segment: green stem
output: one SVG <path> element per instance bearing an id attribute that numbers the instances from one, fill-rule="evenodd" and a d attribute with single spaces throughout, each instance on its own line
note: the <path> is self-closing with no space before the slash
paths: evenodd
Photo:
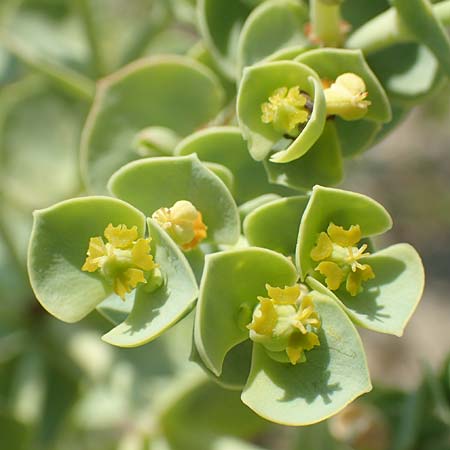
<path id="1" fill-rule="evenodd" d="M 315 41 L 316 40 L 322 45 L 329 47 L 338 47 L 342 45 L 344 38 L 342 31 L 342 25 L 340 2 L 324 2 L 324 0 L 311 0 L 310 5 L 310 18 L 312 35 Z"/>
<path id="2" fill-rule="evenodd" d="M 104 56 L 96 27 L 92 9 L 91 0 L 78 0 L 79 11 L 84 25 L 86 36 L 90 47 L 92 64 L 93 64 L 97 78 L 102 77 L 108 73 Z"/>
<path id="3" fill-rule="evenodd" d="M 410 42 L 414 40 L 414 36 L 408 31 L 399 18 L 395 8 L 390 9 L 378 15 L 363 25 L 352 34 L 347 41 L 345 46 L 348 48 L 360 49 L 367 55 L 399 43 Z M 446 0 L 433 6 L 433 12 L 443 25 L 450 25 L 450 0 Z"/>
<path id="4" fill-rule="evenodd" d="M 23 63 L 35 71 L 44 75 L 50 80 L 69 94 L 84 101 L 92 102 L 95 90 L 95 84 L 88 78 L 69 68 L 43 59 L 35 56 L 24 47 L 10 38 L 3 35 L 1 41 L 2 46 L 10 53 L 17 57 Z"/>

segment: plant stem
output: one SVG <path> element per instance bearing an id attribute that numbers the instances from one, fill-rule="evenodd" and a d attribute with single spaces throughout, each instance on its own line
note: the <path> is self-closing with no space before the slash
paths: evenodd
<path id="1" fill-rule="evenodd" d="M 314 39 L 318 41 L 321 45 L 331 47 L 338 47 L 343 44 L 344 38 L 342 31 L 342 25 L 340 3 L 326 3 L 322 0 L 311 0 L 310 5 L 310 18 L 312 35 Z"/>
<path id="2" fill-rule="evenodd" d="M 91 59 L 97 78 L 99 78 L 107 74 L 106 64 L 98 34 L 97 28 L 95 24 L 92 8 L 91 0 L 78 0 L 79 11 L 83 22 L 86 35 L 90 47 L 91 55 Z"/>
<path id="3" fill-rule="evenodd" d="M 378 15 L 363 25 L 352 34 L 347 41 L 345 47 L 350 48 L 360 49 L 367 55 L 383 49 L 389 46 L 399 43 L 410 42 L 414 40 L 414 37 L 402 23 L 394 7 Z M 443 25 L 450 25 L 450 0 L 447 0 L 440 3 L 433 5 L 433 12 Z"/>

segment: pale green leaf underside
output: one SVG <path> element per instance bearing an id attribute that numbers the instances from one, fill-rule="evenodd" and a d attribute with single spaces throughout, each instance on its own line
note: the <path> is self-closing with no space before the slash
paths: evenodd
<path id="1" fill-rule="evenodd" d="M 222 181 L 202 164 L 194 154 L 190 156 L 150 158 L 130 163 L 115 173 L 108 184 L 110 191 L 116 196 L 127 201 L 141 210 L 149 217 L 157 210 L 162 207 L 171 207 L 177 200 L 189 200 L 202 213 L 203 219 L 208 228 L 208 239 L 218 243 L 233 244 L 237 241 L 240 231 L 240 225 L 237 207 L 230 192 Z"/>
<path id="2" fill-rule="evenodd" d="M 266 295 L 265 283 L 281 287 L 294 284 L 298 278 L 295 268 L 289 260 L 282 255 L 269 250 L 257 248 L 246 248 L 242 249 L 224 252 L 207 256 L 205 266 L 196 313 L 196 320 L 194 330 L 195 342 L 199 353 L 206 366 L 217 376 L 221 374 L 223 362 L 227 353 L 235 346 L 248 338 L 248 331 L 245 327 L 251 320 L 252 311 L 258 302 L 257 297 Z"/>
<path id="3" fill-rule="evenodd" d="M 347 229 L 352 225 L 360 225 L 362 236 L 366 237 L 380 234 L 390 229 L 392 225 L 392 219 L 384 207 L 374 200 L 366 196 L 357 193 L 319 186 L 314 186 L 307 208 L 304 213 L 300 227 L 296 250 L 296 262 L 303 280 L 317 265 L 310 257 L 310 253 L 316 242 L 320 233 L 326 231 L 331 222 Z"/>
<path id="4" fill-rule="evenodd" d="M 64 201 L 46 209 L 35 211 L 33 229 L 30 241 L 28 259 L 28 267 L 31 284 L 37 298 L 46 310 L 59 319 L 68 322 L 76 322 L 88 314 L 112 293 L 112 288 L 98 272 L 93 273 L 83 272 L 81 268 L 85 261 L 89 243 L 91 237 L 102 236 L 109 223 L 115 225 L 124 224 L 129 227 L 136 225 L 140 236 L 144 235 L 145 219 L 142 213 L 121 200 L 105 197 L 86 197 Z"/>
<path id="5" fill-rule="evenodd" d="M 248 214 L 243 223 L 244 233 L 250 245 L 267 248 L 281 253 L 288 256 L 294 254 L 300 224 L 303 212 L 306 207 L 308 200 L 308 196 L 298 196 L 294 197 L 281 198 L 261 206 Z"/>
<path id="6" fill-rule="evenodd" d="M 84 129 L 82 139 L 81 160 L 84 178 L 91 189 L 96 192 L 105 192 L 108 179 L 115 171 L 128 162 L 139 158 L 135 142 L 138 132 L 149 127 L 164 127 L 172 130 L 180 136 L 187 135 L 213 118 L 220 110 L 223 100 L 223 91 L 215 75 L 206 67 L 188 58 L 176 56 L 166 56 L 138 61 L 99 82 L 96 98 Z"/>
<path id="7" fill-rule="evenodd" d="M 389 247 L 373 254 L 362 261 L 365 263 L 370 264 L 376 276 L 373 280 L 366 281 L 363 285 L 363 291 L 355 297 L 351 296 L 342 288 L 333 293 L 311 277 L 306 278 L 310 287 L 333 297 L 342 305 L 349 316 L 355 324 L 374 331 L 401 336 L 408 322 L 415 310 L 422 295 L 424 284 L 424 271 L 421 259 L 416 250 L 409 244 L 401 243 Z"/>
<path id="8" fill-rule="evenodd" d="M 371 390 L 371 385 L 364 351 L 357 331 L 343 310 L 329 297 L 315 293 L 314 295 L 316 308 L 322 320 L 322 329 L 319 334 L 320 346 L 306 353 L 307 361 L 296 365 L 279 363 L 270 358 L 262 346 L 255 344 L 253 354 L 251 373 L 242 395 L 243 402 L 258 414 L 270 421 L 293 426 L 307 425 L 321 421 L 338 412 L 357 397 Z"/>
<path id="9" fill-rule="evenodd" d="M 198 292 L 195 276 L 182 252 L 165 232 L 153 221 L 149 218 L 148 225 L 154 259 L 157 264 L 164 278 L 164 285 L 153 292 L 147 293 L 144 285 L 137 287 L 133 309 L 126 320 L 101 337 L 104 341 L 120 347 L 133 347 L 145 344 L 157 337 L 183 317 L 193 308 Z"/>

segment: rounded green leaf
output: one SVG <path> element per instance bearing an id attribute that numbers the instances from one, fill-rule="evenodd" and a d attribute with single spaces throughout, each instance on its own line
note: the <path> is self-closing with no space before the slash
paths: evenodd
<path id="1" fill-rule="evenodd" d="M 247 215 L 243 223 L 244 233 L 250 245 L 266 248 L 276 251 L 285 255 L 294 255 L 301 219 L 309 199 L 307 196 L 297 196 L 295 197 L 281 198 L 261 206 Z"/>
<path id="2" fill-rule="evenodd" d="M 438 62 L 430 50 L 424 46 L 413 43 L 401 43 L 381 50 L 368 56 L 368 61 L 370 65 L 379 78 L 391 100 L 395 100 L 403 102 L 418 102 L 424 100 L 441 87 L 445 79 L 441 70 Z"/>
<path id="3" fill-rule="evenodd" d="M 238 63 L 240 70 L 247 66 L 252 65 L 281 50 L 285 51 L 290 48 L 309 44 L 304 32 L 304 27 L 308 19 L 308 11 L 304 4 L 300 3 L 295 0 L 270 0 L 263 3 L 254 9 L 247 19 L 240 35 L 238 53 Z"/>
<path id="4" fill-rule="evenodd" d="M 215 58 L 222 71 L 230 78 L 235 78 L 237 73 L 236 65 L 238 41 L 243 24 L 251 9 L 249 2 L 244 0 L 234 0 L 231 2 L 228 0 L 198 0 L 198 20 L 201 33 L 207 47 Z"/>
<path id="5" fill-rule="evenodd" d="M 209 377 L 221 386 L 227 389 L 237 390 L 242 391 L 246 383 L 250 369 L 252 349 L 252 343 L 249 339 L 232 348 L 227 354 L 224 359 L 220 376 L 215 375 L 205 364 L 201 358 L 197 350 L 194 341 L 192 344 L 192 350 L 190 359 L 201 367 Z"/>
<path id="6" fill-rule="evenodd" d="M 303 280 L 308 273 L 313 271 L 316 264 L 310 257 L 310 253 L 316 244 L 316 240 L 321 232 L 325 231 L 331 222 L 348 229 L 352 225 L 359 225 L 363 237 L 380 234 L 390 229 L 392 225 L 392 219 L 384 207 L 374 200 L 364 195 L 352 192 L 319 186 L 314 186 L 309 202 L 303 215 L 299 231 L 296 252 L 296 263 Z"/>
<path id="7" fill-rule="evenodd" d="M 245 326 L 250 323 L 253 310 L 258 302 L 257 297 L 266 293 L 265 285 L 279 286 L 292 285 L 297 279 L 297 274 L 295 268 L 287 258 L 279 254 L 269 250 L 257 248 L 244 248 L 210 255 L 206 256 L 204 275 L 201 283 L 194 330 L 195 343 L 198 351 L 204 363 L 216 376 L 220 376 L 225 357 L 232 348 L 248 338 L 248 331 Z"/>
<path id="8" fill-rule="evenodd" d="M 170 207 L 178 200 L 188 200 L 202 213 L 204 223 L 208 226 L 208 239 L 218 243 L 233 244 L 237 241 L 240 233 L 240 225 L 238 211 L 231 194 L 221 180 L 201 163 L 195 155 L 179 157 L 165 157 L 144 159 L 130 163 L 120 169 L 113 175 L 108 184 L 110 191 L 116 196 L 128 202 L 150 216 L 161 207 Z"/>
<path id="9" fill-rule="evenodd" d="M 145 344 L 156 338 L 186 315 L 194 306 L 198 291 L 195 277 L 183 253 L 168 235 L 153 220 L 148 219 L 149 234 L 152 240 L 151 245 L 154 260 L 158 265 L 164 279 L 163 286 L 152 292 L 147 292 L 144 285 L 138 287 L 136 291 L 134 305 L 130 314 L 127 319 L 101 337 L 106 342 L 121 347 L 134 347 Z"/>
<path id="10" fill-rule="evenodd" d="M 450 76 L 450 40 L 444 27 L 434 13 L 430 1 L 426 0 L 390 0 L 396 9 L 401 21 L 407 28 L 410 33 L 414 36 L 423 44 L 427 46 L 439 61 L 445 72 Z"/>
<path id="11" fill-rule="evenodd" d="M 230 193 L 234 194 L 234 187 L 235 181 L 233 172 L 225 166 L 217 163 L 211 162 L 204 162 L 204 166 L 212 172 L 222 181 L 229 191 Z"/>
<path id="12" fill-rule="evenodd" d="M 391 111 L 389 102 L 385 92 L 382 86 L 373 72 L 366 62 L 362 53 L 360 50 L 353 50 L 324 48 L 309 51 L 299 55 L 295 60 L 310 67 L 318 74 L 321 79 L 327 79 L 333 81 L 341 74 L 350 72 L 355 74 L 362 78 L 365 82 L 368 94 L 368 99 L 371 103 L 365 118 L 371 120 L 382 122 L 389 122 L 391 118 Z"/>
<path id="13" fill-rule="evenodd" d="M 35 211 L 33 227 L 29 245 L 28 260 L 28 270 L 31 284 L 37 299 L 48 312 L 64 322 L 75 322 L 81 320 L 112 293 L 112 288 L 99 273 L 89 273 L 81 270 L 86 258 L 86 254 L 91 237 L 102 236 L 106 227 L 111 223 L 115 226 L 123 224 L 128 227 L 137 226 L 139 236 L 143 237 L 145 229 L 145 217 L 141 212 L 123 201 L 106 197 L 86 197 L 64 201 L 46 209 Z"/>
<path id="14" fill-rule="evenodd" d="M 256 209 L 265 204 L 281 198 L 281 196 L 274 194 L 265 194 L 255 198 L 239 206 L 239 212 L 242 222 L 246 216 Z"/>
<path id="15" fill-rule="evenodd" d="M 321 421 L 335 414 L 359 396 L 371 390 L 371 385 L 365 355 L 359 335 L 351 321 L 335 301 L 324 295 L 313 293 L 316 308 L 320 315 L 322 326 L 319 336 L 320 345 L 307 353 L 305 362 L 294 365 L 276 362 L 269 356 L 261 345 L 254 344 L 251 372 L 241 397 L 243 402 L 258 414 L 268 420 L 282 424 L 294 426 L 307 425 Z"/>
<path id="16" fill-rule="evenodd" d="M 176 56 L 166 56 L 135 62 L 99 82 L 95 100 L 83 131 L 81 149 L 81 161 L 83 174 L 86 184 L 94 191 L 104 192 L 107 181 L 113 172 L 128 162 L 139 158 L 138 147 L 136 139 L 141 131 L 149 127 L 164 127 L 172 130 L 180 136 L 185 136 L 212 119 L 220 110 L 223 100 L 223 91 L 216 77 L 208 68 L 188 58 Z"/>
<path id="17" fill-rule="evenodd" d="M 320 82 L 316 73 L 305 65 L 291 61 L 278 61 L 256 65 L 245 69 L 238 93 L 237 106 L 237 112 L 239 124 L 244 137 L 247 141 L 250 153 L 255 160 L 263 160 L 274 148 L 275 144 L 283 139 L 283 133 L 275 130 L 272 125 L 263 123 L 261 119 L 262 112 L 261 107 L 277 88 L 298 86 L 310 96 L 314 104 L 313 110 L 306 125 L 298 137 L 281 150 L 272 155 L 271 159 L 276 162 L 289 162 L 302 156 L 308 151 L 321 134 L 325 125 L 326 111 L 325 97 Z"/>
<path id="18" fill-rule="evenodd" d="M 266 174 L 262 165 L 251 158 L 248 151 L 246 143 L 237 127 L 212 127 L 198 132 L 191 135 L 179 143 L 175 151 L 177 155 L 185 155 L 196 153 L 200 160 L 220 164 L 228 168 L 234 174 L 234 195 L 237 203 L 240 204 L 263 194 L 271 192 L 288 193 L 287 189 L 277 187 L 268 183 Z"/>
<path id="19" fill-rule="evenodd" d="M 270 182 L 282 185 L 298 191 L 303 191 L 309 189 L 316 184 L 327 185 L 333 185 L 337 184 L 342 180 L 343 174 L 343 165 L 341 153 L 341 147 L 337 133 L 337 129 L 333 120 L 327 120 L 321 135 L 308 152 L 302 157 L 291 162 L 283 164 L 274 163 L 269 160 L 264 160 L 264 165 Z"/>
<path id="20" fill-rule="evenodd" d="M 364 283 L 362 292 L 355 297 L 351 296 L 342 288 L 333 293 L 312 277 L 307 277 L 307 283 L 313 288 L 335 298 L 341 305 L 355 324 L 374 331 L 401 336 L 408 322 L 415 310 L 421 298 L 424 286 L 424 270 L 421 259 L 416 250 L 411 245 L 402 243 L 394 245 L 373 254 L 361 260 L 362 262 L 370 265 L 375 273 L 375 278 Z"/>

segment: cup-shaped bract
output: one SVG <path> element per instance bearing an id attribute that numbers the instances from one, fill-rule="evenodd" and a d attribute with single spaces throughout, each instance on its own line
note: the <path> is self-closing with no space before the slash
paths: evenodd
<path id="1" fill-rule="evenodd" d="M 116 172 L 110 180 L 108 186 L 113 195 L 128 202 L 142 211 L 149 217 L 161 208 L 169 208 L 179 201 L 190 201 L 202 215 L 203 221 L 207 228 L 207 236 L 205 240 L 219 244 L 234 244 L 238 240 L 240 232 L 240 222 L 236 204 L 231 194 L 221 179 L 201 163 L 196 155 L 186 156 L 151 158 L 139 160 L 128 164 Z"/>
<path id="2" fill-rule="evenodd" d="M 197 297 L 197 283 L 190 267 L 182 252 L 167 234 L 155 224 L 149 222 L 149 239 L 145 239 L 145 215 L 124 201 L 107 197 L 86 197 L 64 201 L 46 209 L 35 212 L 35 218 L 29 247 L 28 266 L 31 284 L 37 298 L 45 309 L 59 319 L 68 322 L 77 322 L 100 306 L 103 301 L 110 302 L 120 294 L 127 305 L 115 317 L 130 314 L 123 323 L 105 335 L 104 340 L 114 345 L 129 347 L 141 345 L 157 337 L 191 310 Z M 135 235 L 135 242 L 147 241 L 152 267 L 143 267 L 141 275 L 149 271 L 148 280 L 143 279 L 127 291 L 127 295 L 117 289 L 115 282 L 127 255 L 121 241 L 107 233 L 111 228 L 122 229 L 123 233 Z M 95 250 L 93 244 L 99 244 L 106 260 L 101 270 L 91 270 L 88 263 L 92 264 Z M 153 285 L 154 268 L 160 275 L 161 281 Z M 109 242 L 105 247 L 102 237 L 103 233 Z M 109 250 L 113 252 L 112 260 L 108 260 Z M 105 264 L 110 264 L 107 272 Z"/>
<path id="3" fill-rule="evenodd" d="M 142 131 L 151 127 L 166 127 L 182 137 L 187 135 L 214 118 L 221 108 L 224 96 L 222 88 L 216 76 L 205 66 L 187 57 L 171 56 L 162 56 L 135 62 L 99 82 L 96 97 L 82 134 L 81 159 L 83 176 L 88 187 L 95 192 L 105 192 L 108 179 L 121 166 L 140 157 L 139 148 L 139 138 Z"/>
<path id="4" fill-rule="evenodd" d="M 122 201 L 105 197 L 90 197 L 64 201 L 46 209 L 35 211 L 33 228 L 29 244 L 28 267 L 31 284 L 37 299 L 47 311 L 59 319 L 68 322 L 77 322 L 94 310 L 96 306 L 113 293 L 113 289 L 99 273 L 90 273 L 81 269 L 85 261 L 89 242 L 92 237 L 101 236 L 109 224 L 117 225 L 122 224 L 130 228 L 136 225 L 139 238 L 145 235 L 145 216 L 132 206 Z"/>
<path id="5" fill-rule="evenodd" d="M 297 277 L 295 269 L 287 258 L 278 253 L 266 249 L 251 247 L 207 256 L 204 275 L 201 286 L 194 330 L 195 348 L 211 376 L 216 377 L 218 382 L 227 385 L 230 379 L 237 383 L 234 387 L 239 388 L 243 380 L 247 380 L 241 397 L 244 403 L 261 416 L 271 421 L 291 425 L 304 425 L 320 421 L 337 412 L 359 395 L 371 389 L 367 366 L 361 342 L 357 332 L 350 320 L 333 298 L 315 291 L 310 293 L 322 324 L 318 336 L 320 344 L 307 352 L 306 361 L 295 364 L 274 359 L 260 343 L 253 343 L 253 352 L 250 371 L 242 359 L 248 356 L 248 347 L 243 347 L 250 335 L 248 327 L 253 318 L 258 304 L 258 297 L 266 295 L 267 285 L 284 288 L 295 284 Z M 246 370 L 239 378 L 235 373 L 240 370 Z"/>
<path id="6" fill-rule="evenodd" d="M 246 20 L 239 39 L 238 60 L 240 71 L 245 67 L 252 65 L 280 51 L 286 52 L 289 49 L 310 44 L 304 33 L 304 28 L 308 19 L 308 13 L 305 5 L 294 0 L 271 0 L 264 2 L 253 10 Z"/>
<path id="7" fill-rule="evenodd" d="M 312 288 L 338 300 L 352 320 L 359 325 L 380 332 L 401 335 L 421 297 L 424 284 L 424 272 L 421 260 L 415 249 L 408 244 L 397 244 L 372 254 L 366 253 L 367 243 L 359 240 L 388 231 L 392 224 L 390 216 L 382 206 L 368 197 L 356 193 L 316 186 L 304 211 L 300 226 L 296 252 L 296 261 L 302 277 Z M 333 253 L 328 255 L 320 254 L 328 244 L 333 247 Z M 345 264 L 350 272 L 345 274 Z"/>
<path id="8" fill-rule="evenodd" d="M 286 163 L 302 157 L 314 144 L 322 133 L 325 124 L 326 114 L 325 98 L 319 77 L 315 72 L 303 64 L 291 61 L 278 61 L 276 62 L 264 63 L 246 68 L 239 88 L 237 104 L 237 112 L 239 124 L 244 137 L 247 141 L 251 156 L 256 160 L 260 161 L 264 159 L 273 151 L 276 144 L 283 140 L 287 141 L 284 149 L 274 152 L 270 158 L 273 162 Z M 284 139 L 285 133 L 277 129 L 270 123 L 263 123 L 262 111 L 263 105 L 280 89 L 286 89 L 297 88 L 308 96 L 313 106 L 306 122 L 296 138 Z"/>
<path id="9" fill-rule="evenodd" d="M 269 184 L 267 180 L 267 176 L 262 165 L 250 157 L 246 143 L 237 127 L 225 126 L 227 127 L 212 127 L 193 134 L 179 143 L 174 152 L 178 155 L 188 155 L 195 152 L 201 161 L 216 163 L 225 166 L 232 172 L 234 179 L 234 194 L 237 204 L 241 204 L 261 195 L 268 193 L 275 193 L 286 194 L 290 192 L 289 190 L 278 186 Z"/>

